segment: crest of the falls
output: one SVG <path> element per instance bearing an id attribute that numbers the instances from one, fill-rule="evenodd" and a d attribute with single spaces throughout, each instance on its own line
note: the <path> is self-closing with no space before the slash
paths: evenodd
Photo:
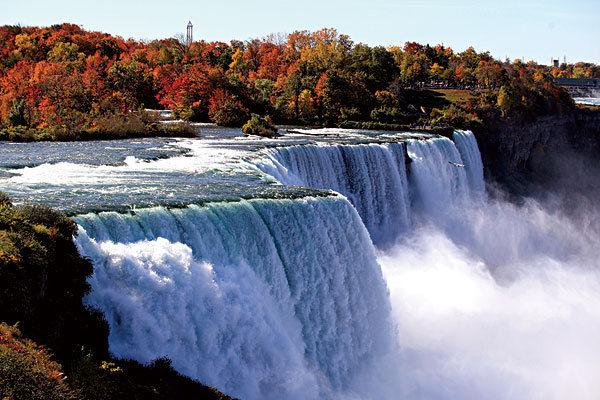
<path id="1" fill-rule="evenodd" d="M 269 150 L 267 158 L 258 163 L 259 168 L 283 184 L 305 186 L 313 188 L 330 189 L 340 193 L 347 197 L 357 210 L 369 232 L 375 244 L 384 246 L 394 240 L 410 226 L 410 204 L 403 143 L 388 143 L 382 144 L 339 145 L 311 145 L 280 147 Z"/>
<path id="2" fill-rule="evenodd" d="M 110 325 L 110 348 L 115 355 L 147 362 L 159 357 L 169 357 L 178 371 L 241 398 L 316 398 L 331 390 L 343 390 L 359 370 L 368 366 L 370 359 L 387 349 L 392 331 L 389 320 L 390 307 L 386 287 L 367 232 L 356 211 L 345 198 L 339 196 L 288 200 L 255 200 L 173 209 L 157 208 L 137 211 L 133 214 L 106 213 L 81 215 L 75 219 L 81 228 L 76 240 L 82 254 L 90 258 L 95 266 L 88 303 L 102 310 Z"/>

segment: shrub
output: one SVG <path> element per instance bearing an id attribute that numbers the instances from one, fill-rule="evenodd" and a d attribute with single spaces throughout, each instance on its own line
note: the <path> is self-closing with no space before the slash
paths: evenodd
<path id="1" fill-rule="evenodd" d="M 0 327 L 0 398 L 4 399 L 27 400 L 72 400 L 80 398 L 77 392 L 71 389 L 66 383 L 64 379 L 61 366 L 53 360 L 44 348 L 27 339 L 23 339 L 19 331 L 15 328 L 2 323 Z"/>
<path id="2" fill-rule="evenodd" d="M 3 196 L 0 206 L 0 320 L 11 324 L 19 323 L 22 331 L 25 335 L 52 348 L 59 356 L 65 356 L 75 348 L 87 348 L 102 355 L 107 353 L 106 337 L 107 329 L 99 315 L 84 308 L 82 299 L 89 289 L 86 279 L 92 272 L 92 265 L 88 260 L 81 258 L 72 239 L 76 231 L 76 225 L 63 214 L 41 206 L 25 206 L 15 207 Z"/>
<path id="3" fill-rule="evenodd" d="M 209 106 L 209 116 L 212 122 L 216 123 L 217 125 L 229 127 L 240 127 L 248 118 L 248 109 L 237 99 L 225 91 L 220 89 L 217 89 L 210 99 Z"/>
<path id="4" fill-rule="evenodd" d="M 431 122 L 435 125 L 444 125 L 459 128 L 463 128 L 472 129 L 481 126 L 482 122 L 480 118 L 473 112 L 469 112 L 453 104 L 449 107 L 443 110 L 435 108 L 431 111 L 430 116 Z"/>
<path id="5" fill-rule="evenodd" d="M 190 123 L 186 122 L 172 122 L 170 123 L 160 123 L 156 124 L 151 128 L 153 133 L 154 133 L 158 136 L 171 137 L 194 137 L 197 135 L 196 131 Z"/>
<path id="6" fill-rule="evenodd" d="M 143 400 L 152 399 L 157 400 L 166 399 L 188 399 L 225 400 L 230 398 L 211 388 L 203 385 L 179 374 L 172 368 L 169 359 L 159 359 L 147 365 L 143 365 L 134 361 L 122 360 L 100 361 L 92 357 L 81 358 L 79 363 L 72 368 L 72 372 L 69 376 L 70 385 L 79 389 L 83 398 L 97 400 L 114 399 Z"/>
<path id="7" fill-rule="evenodd" d="M 137 112 L 133 113 L 117 113 L 104 115 L 94 119 L 93 124 L 93 128 L 89 131 L 96 136 L 120 138 L 139 136 L 143 136 L 147 128 L 147 125 L 152 122 L 153 117 L 145 112 Z"/>
<path id="8" fill-rule="evenodd" d="M 339 119 L 342 121 L 347 121 L 356 120 L 361 118 L 361 114 L 359 109 L 355 107 L 341 107 L 339 111 L 340 115 Z"/>
<path id="9" fill-rule="evenodd" d="M 242 128 L 243 133 L 247 135 L 256 135 L 266 137 L 276 137 L 278 131 L 276 127 L 272 124 L 270 117 L 261 117 L 257 114 L 253 114 L 249 121 L 245 124 Z"/>
<path id="10" fill-rule="evenodd" d="M 380 107 L 372 110 L 370 116 L 372 121 L 376 122 L 387 123 L 407 123 L 414 122 L 414 116 L 406 112 L 403 112 L 400 108 L 394 107 Z"/>
<path id="11" fill-rule="evenodd" d="M 175 118 L 181 119 L 187 121 L 199 120 L 199 116 L 196 115 L 194 111 L 191 107 L 183 107 L 179 108 L 174 108 L 173 110 L 173 114 Z"/>
<path id="12" fill-rule="evenodd" d="M 90 118 L 89 126 L 83 128 L 79 131 L 70 130 L 65 127 L 41 128 L 36 128 L 21 126 L 0 129 L 0 140 L 4 140 L 21 142 L 44 141 L 102 140 L 164 136 L 171 137 L 193 137 L 197 134 L 190 124 L 185 122 L 167 124 L 159 122 L 158 118 L 150 113 L 142 110 L 133 112 L 119 112 L 103 114 Z"/>

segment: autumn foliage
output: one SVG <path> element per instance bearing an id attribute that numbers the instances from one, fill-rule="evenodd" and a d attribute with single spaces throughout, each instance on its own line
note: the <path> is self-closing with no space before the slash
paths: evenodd
<path id="1" fill-rule="evenodd" d="M 5 129 L 19 127 L 65 132 L 94 131 L 99 119 L 108 115 L 121 115 L 145 108 L 166 108 L 174 110 L 176 116 L 193 121 L 211 121 L 228 126 L 241 126 L 251 114 L 268 115 L 277 123 L 292 123 L 334 125 L 344 121 L 375 121 L 383 123 L 413 123 L 429 115 L 431 108 L 422 110 L 415 91 L 436 88 L 452 88 L 485 92 L 486 106 L 491 106 L 504 116 L 514 110 L 538 113 L 550 113 L 569 108 L 563 94 L 552 82 L 552 76 L 599 76 L 597 66 L 584 64 L 553 69 L 532 63 L 498 61 L 486 53 L 477 53 L 472 47 L 460 53 L 442 45 L 432 46 L 409 42 L 402 46 L 374 47 L 352 42 L 349 37 L 329 28 L 314 32 L 300 31 L 284 36 L 272 36 L 245 42 L 235 41 L 229 43 L 200 41 L 186 45 L 175 39 L 157 40 L 147 43 L 84 30 L 71 23 L 42 28 L 8 26 L 0 27 L 0 127 Z M 483 105 L 472 103 L 467 111 L 475 112 Z M 494 99 L 486 97 L 489 91 Z"/>

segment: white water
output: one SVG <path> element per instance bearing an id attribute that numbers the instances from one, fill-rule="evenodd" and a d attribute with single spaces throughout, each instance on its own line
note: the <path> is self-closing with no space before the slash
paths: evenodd
<path id="1" fill-rule="evenodd" d="M 474 198 L 485 196 L 485 185 L 483 173 L 483 164 L 475 136 L 469 131 L 456 130 L 453 134 L 453 140 L 459 152 L 465 167 L 471 193 Z"/>
<path id="2" fill-rule="evenodd" d="M 377 363 L 378 368 L 356 380 L 353 387 L 355 398 L 464 399 L 596 399 L 600 389 L 600 340 L 600 242 L 597 228 L 598 212 L 592 209 L 585 212 L 587 219 L 575 222 L 558 211 L 529 200 L 521 208 L 502 201 L 486 199 L 481 159 L 473 134 L 456 131 L 453 143 L 443 137 L 428 141 L 408 141 L 408 151 L 412 160 L 410 182 L 414 227 L 393 249 L 380 252 L 378 258 L 388 285 L 394 318 L 397 324 L 397 348 Z"/>
<path id="3" fill-rule="evenodd" d="M 576 104 L 588 105 L 593 106 L 600 106 L 600 97 L 575 97 L 574 100 Z"/>
<path id="4" fill-rule="evenodd" d="M 268 157 L 258 165 L 260 169 L 274 177 L 280 182 L 287 185 L 296 185 L 322 189 L 331 189 L 346 196 L 357 210 L 368 230 L 375 244 L 382 246 L 390 243 L 407 230 L 410 224 L 408 189 L 403 145 L 399 143 L 384 144 L 352 145 L 311 145 L 274 148 L 268 152 Z"/>
<path id="5" fill-rule="evenodd" d="M 381 361 L 377 379 L 367 378 L 366 386 L 384 388 L 379 395 L 383 398 L 450 399 L 596 399 L 600 390 L 600 340 L 600 237 L 598 228 L 599 214 L 595 209 L 584 210 L 585 218 L 575 221 L 556 208 L 548 208 L 532 200 L 519 207 L 499 200 L 491 200 L 474 195 L 483 189 L 483 181 L 477 148 L 467 132 L 454 135 L 469 184 L 465 187 L 463 173 L 458 169 L 448 168 L 443 161 L 455 156 L 449 142 L 409 143 L 409 154 L 415 155 L 411 173 L 418 203 L 425 215 L 418 218 L 413 232 L 393 249 L 378 255 L 389 288 L 394 318 L 398 327 L 398 352 Z"/>
<path id="6" fill-rule="evenodd" d="M 91 257 L 96 268 L 89 302 L 103 309 L 111 325 L 110 348 L 116 355 L 146 361 L 167 355 L 179 371 L 245 399 L 271 398 L 442 399 L 597 399 L 600 392 L 600 241 L 597 227 L 600 214 L 594 209 L 586 210 L 584 219 L 575 221 L 553 208 L 529 200 L 521 207 L 485 197 L 481 159 L 472 133 L 456 132 L 453 142 L 445 138 L 408 142 L 411 172 L 407 181 L 403 158 L 391 163 L 388 146 L 348 146 L 344 155 L 337 145 L 273 150 L 271 162 L 260 167 L 283 182 L 328 188 L 343 192 L 358 208 L 374 238 L 375 232 L 401 234 L 393 247 L 375 253 L 357 213 L 342 197 L 298 200 L 263 200 L 172 210 L 156 209 L 139 211 L 135 216 L 110 213 L 84 216 L 77 219 L 85 230 L 77 239 L 82 252 Z M 411 227 L 408 232 L 393 231 L 376 211 L 396 208 L 401 200 Z M 400 179 L 390 178 L 390 171 L 396 171 Z"/>
<path id="7" fill-rule="evenodd" d="M 401 244 L 379 257 L 390 292 L 394 318 L 398 325 L 398 343 L 403 349 L 390 360 L 382 361 L 384 381 L 376 384 L 385 388 L 382 398 L 394 398 L 401 392 L 405 398 L 430 399 L 597 399 L 600 392 L 600 340 L 600 257 L 598 233 L 559 214 L 552 214 L 533 201 L 519 208 L 506 203 L 491 201 L 484 206 L 474 206 L 470 212 L 459 214 L 463 224 L 450 231 L 435 225 L 422 226 Z M 385 374 L 391 369 L 402 370 L 405 374 Z"/>
<path id="8" fill-rule="evenodd" d="M 441 137 L 426 141 L 418 140 L 412 140 L 408 142 L 408 153 L 412 161 L 411 166 L 411 187 L 413 191 L 413 206 L 423 217 L 441 220 L 448 217 L 454 209 L 466 203 L 470 194 L 470 190 L 465 167 L 455 165 L 465 165 L 458 150 L 451 140 Z"/>
<path id="9" fill-rule="evenodd" d="M 342 389 L 378 354 L 387 349 L 391 331 L 389 323 L 389 304 L 384 282 L 366 231 L 356 212 L 344 198 L 337 197 L 299 200 L 260 200 L 213 204 L 203 207 L 191 206 L 181 210 L 151 209 L 128 215 L 109 213 L 84 215 L 76 219 L 82 228 L 76 242 L 83 253 L 93 260 L 95 267 L 89 303 L 101 309 L 109 322 L 111 351 L 118 357 L 127 357 L 146 362 L 166 355 L 177 370 L 226 392 L 247 399 L 272 398 L 316 398 L 325 393 Z"/>

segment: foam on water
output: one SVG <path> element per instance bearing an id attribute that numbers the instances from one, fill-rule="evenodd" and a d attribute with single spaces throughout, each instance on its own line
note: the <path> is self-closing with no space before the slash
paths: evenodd
<path id="1" fill-rule="evenodd" d="M 574 100 L 576 104 L 588 105 L 593 106 L 600 106 L 600 97 L 575 97 Z"/>
<path id="2" fill-rule="evenodd" d="M 390 292 L 393 314 L 398 326 L 398 342 L 402 350 L 379 363 L 378 383 L 370 382 L 364 386 L 383 387 L 381 398 L 456 399 L 595 399 L 600 390 L 598 361 L 600 357 L 600 264 L 598 233 L 561 215 L 549 212 L 533 201 L 519 207 L 504 202 L 489 200 L 486 204 L 472 203 L 469 213 L 460 214 L 461 223 L 450 229 L 435 224 L 421 226 L 395 248 L 379 257 Z"/>

